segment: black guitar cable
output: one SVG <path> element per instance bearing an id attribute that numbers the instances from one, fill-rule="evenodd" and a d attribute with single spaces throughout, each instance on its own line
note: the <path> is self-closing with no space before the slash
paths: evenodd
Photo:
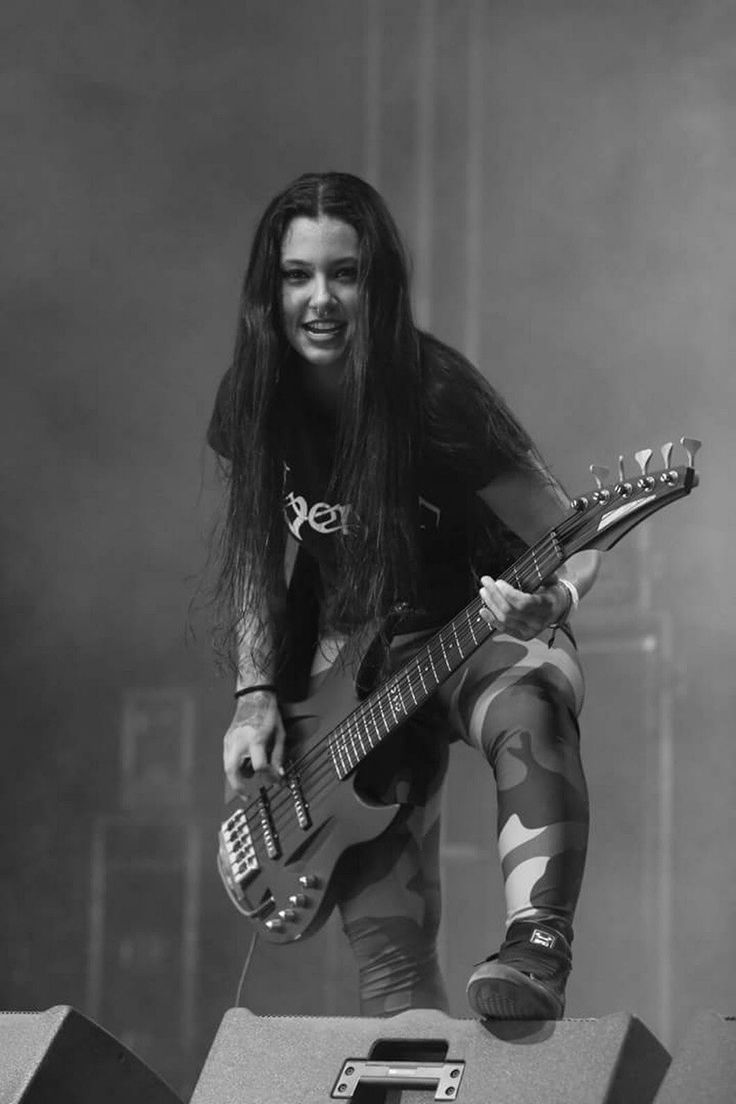
<path id="1" fill-rule="evenodd" d="M 241 1001 L 247 975 L 258 938 L 258 932 L 254 929 L 251 940 L 244 962 L 237 988 L 235 1000 L 235 1007 L 241 1007 Z"/>

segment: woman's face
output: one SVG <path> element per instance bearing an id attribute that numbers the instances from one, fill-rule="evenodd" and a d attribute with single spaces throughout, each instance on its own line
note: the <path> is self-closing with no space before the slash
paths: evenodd
<path id="1" fill-rule="evenodd" d="M 341 371 L 356 327 L 359 303 L 358 282 L 359 244 L 356 229 L 341 220 L 325 216 L 314 219 L 300 216 L 292 219 L 282 240 L 281 255 L 282 321 L 286 339 L 303 360 L 314 367 L 330 369 L 330 374 Z"/>

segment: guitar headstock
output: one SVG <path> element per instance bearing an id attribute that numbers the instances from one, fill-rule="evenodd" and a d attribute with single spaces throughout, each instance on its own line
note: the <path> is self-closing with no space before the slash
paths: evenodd
<path id="1" fill-rule="evenodd" d="M 565 558 L 575 552 L 585 548 L 609 549 L 639 522 L 671 502 L 688 494 L 699 482 L 694 466 L 695 457 L 701 445 L 697 439 L 684 437 L 679 441 L 686 453 L 686 464 L 672 465 L 673 444 L 669 442 L 660 448 L 663 464 L 661 469 L 650 472 L 649 466 L 653 453 L 649 448 L 634 453 L 641 474 L 626 476 L 624 457 L 618 458 L 618 478 L 616 482 L 605 484 L 611 469 L 593 464 L 590 468 L 596 483 L 595 489 L 571 501 L 572 514 L 557 529 L 557 535 L 564 547 Z"/>

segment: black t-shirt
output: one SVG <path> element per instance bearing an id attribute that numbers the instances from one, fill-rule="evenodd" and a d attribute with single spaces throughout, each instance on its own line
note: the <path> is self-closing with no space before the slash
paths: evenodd
<path id="1" fill-rule="evenodd" d="M 417 471 L 420 577 L 417 581 L 418 603 L 401 621 L 401 632 L 438 627 L 452 617 L 477 594 L 479 574 L 499 575 L 526 547 L 482 502 L 475 492 L 497 475 L 502 462 L 492 439 L 460 470 L 436 449 L 425 447 Z M 329 415 L 301 399 L 284 410 L 283 458 L 284 472 L 283 512 L 286 526 L 318 570 L 310 575 L 319 579 L 323 629 L 331 627 L 329 609 L 336 562 L 336 540 L 350 523 L 351 504 L 334 500 L 327 494 L 335 448 L 335 425 Z M 220 385 L 208 433 L 209 444 L 221 455 L 228 457 L 229 372 Z M 452 397 L 462 408 L 462 395 Z"/>
<path id="2" fill-rule="evenodd" d="M 402 631 L 439 626 L 457 613 L 477 592 L 477 573 L 499 574 L 523 547 L 485 506 L 475 493 L 476 489 L 439 457 L 429 454 L 420 461 L 417 474 L 420 572 L 417 608 L 401 619 Z M 292 535 L 319 566 L 324 596 L 329 597 L 336 556 L 335 539 L 350 523 L 351 504 L 333 500 L 325 493 L 332 466 L 331 439 L 323 427 L 304 421 L 291 427 L 284 473 L 284 518 Z M 493 477 L 489 469 L 485 483 Z"/>

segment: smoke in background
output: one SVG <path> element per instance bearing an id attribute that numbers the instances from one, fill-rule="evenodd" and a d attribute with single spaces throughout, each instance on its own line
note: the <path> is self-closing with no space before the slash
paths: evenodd
<path id="1" fill-rule="evenodd" d="M 83 1005 L 88 930 L 89 840 L 94 817 L 117 802 L 120 704 L 128 687 L 187 686 L 199 703 L 200 807 L 215 821 L 220 801 L 219 742 L 229 707 L 229 684 L 215 673 L 200 589 L 218 491 L 203 436 L 216 383 L 230 356 L 240 278 L 255 217 L 273 192 L 305 169 L 339 168 L 368 175 L 390 203 L 413 251 L 420 321 L 470 353 L 510 401 L 572 492 L 588 485 L 587 466 L 685 434 L 703 438 L 702 485 L 689 501 L 652 521 L 656 601 L 674 616 L 677 667 L 675 835 L 677 1024 L 700 1006 L 733 1011 L 734 977 L 716 948 L 727 944 L 734 914 L 732 684 L 734 662 L 732 521 L 734 281 L 736 270 L 734 110 L 736 6 L 724 0 L 526 3 L 344 2 L 216 3 L 9 3 L 4 6 L 4 199 L 7 221 L 0 267 L 5 320 L 3 394 L 4 739 L 2 868 L 11 891 L 3 922 L 3 1006 Z M 217 898 L 202 955 L 230 921 Z M 210 972 L 219 984 L 240 966 L 235 954 Z M 231 1001 L 231 991 L 212 998 L 214 1022 Z M 187 642 L 186 626 L 193 597 L 197 634 Z"/>

